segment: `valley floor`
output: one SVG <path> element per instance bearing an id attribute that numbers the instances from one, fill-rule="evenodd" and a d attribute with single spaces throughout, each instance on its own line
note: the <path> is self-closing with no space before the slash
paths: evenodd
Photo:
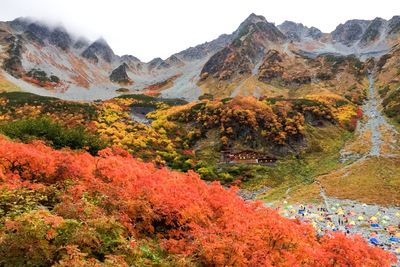
<path id="1" fill-rule="evenodd" d="M 364 118 L 359 124 L 353 138 L 347 142 L 341 151 L 339 168 L 317 177 L 314 182 L 297 191 L 292 193 L 290 187 L 286 190 L 284 200 L 266 204 L 278 208 L 283 216 L 291 218 L 296 218 L 313 224 L 319 234 L 323 234 L 328 230 L 341 230 L 350 234 L 358 234 L 362 236 L 374 245 L 380 246 L 398 255 L 400 263 L 400 154 L 398 149 L 399 135 L 394 126 L 388 123 L 380 110 L 380 100 L 374 86 L 373 74 L 369 74 L 369 80 L 370 84 L 368 92 L 368 99 L 363 107 Z M 260 194 L 245 194 L 245 196 L 262 199 L 268 189 L 263 189 Z M 319 190 L 319 196 L 311 198 L 315 201 L 310 202 L 310 195 L 316 195 Z"/>

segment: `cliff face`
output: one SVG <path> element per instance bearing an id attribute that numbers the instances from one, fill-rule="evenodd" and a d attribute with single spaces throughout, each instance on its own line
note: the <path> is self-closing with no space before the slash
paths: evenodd
<path id="1" fill-rule="evenodd" d="M 132 81 L 127 74 L 128 65 L 125 63 L 123 63 L 117 68 L 112 71 L 109 77 L 112 82 L 123 84 L 127 84 L 132 83 Z"/>

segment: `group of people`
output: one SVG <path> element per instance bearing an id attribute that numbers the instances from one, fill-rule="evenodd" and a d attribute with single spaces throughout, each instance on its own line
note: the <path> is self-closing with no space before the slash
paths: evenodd
<path id="1" fill-rule="evenodd" d="M 341 231 L 347 234 L 358 234 L 362 236 L 373 246 L 379 246 L 398 255 L 400 261 L 400 209 L 392 208 L 385 208 L 374 205 L 369 205 L 348 201 L 341 200 L 336 200 L 335 203 L 326 203 L 326 205 L 288 205 L 285 201 L 278 209 L 280 214 L 286 217 L 303 221 L 312 224 L 316 230 L 318 235 L 323 235 L 331 231 Z"/>

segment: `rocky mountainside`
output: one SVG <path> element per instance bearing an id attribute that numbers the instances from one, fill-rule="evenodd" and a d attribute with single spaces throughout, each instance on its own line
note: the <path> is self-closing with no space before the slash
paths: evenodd
<path id="1" fill-rule="evenodd" d="M 193 100 L 204 94 L 225 97 L 239 94 L 261 96 L 288 96 L 292 94 L 303 94 L 304 89 L 313 94 L 317 90 L 336 92 L 345 92 L 351 95 L 359 95 L 358 89 L 362 84 L 361 73 L 366 70 L 363 61 L 370 57 L 378 58 L 389 53 L 394 46 L 399 43 L 400 27 L 400 16 L 395 16 L 389 20 L 378 18 L 371 21 L 363 20 L 351 20 L 341 24 L 331 33 L 324 33 L 316 28 L 289 21 L 276 25 L 267 21 L 264 17 L 252 14 L 231 34 L 224 34 L 212 41 L 189 48 L 173 55 L 166 59 L 156 58 L 148 62 L 143 62 L 131 55 L 117 56 L 103 38 L 92 42 L 82 37 L 74 36 L 60 26 L 52 27 L 30 19 L 21 18 L 8 22 L 0 22 L 0 63 L 2 67 L 0 79 L 8 88 L 67 99 L 86 100 L 105 99 L 117 96 L 120 92 L 141 93 Z"/>

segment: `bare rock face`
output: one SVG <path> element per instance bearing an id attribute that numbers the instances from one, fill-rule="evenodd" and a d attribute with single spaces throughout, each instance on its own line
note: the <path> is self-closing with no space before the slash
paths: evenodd
<path id="1" fill-rule="evenodd" d="M 64 50 L 68 50 L 72 44 L 72 40 L 68 33 L 62 28 L 56 28 L 56 29 L 52 31 L 49 38 L 49 42 L 54 45 Z"/>
<path id="2" fill-rule="evenodd" d="M 109 63 L 111 63 L 115 57 L 115 55 L 113 51 L 109 46 L 105 40 L 101 38 L 102 39 L 99 39 L 93 43 L 81 53 L 82 57 L 86 58 L 94 62 L 94 63 L 98 63 L 100 58 Z"/>
<path id="3" fill-rule="evenodd" d="M 284 34 L 288 37 L 287 38 L 293 41 L 298 42 L 302 41 L 303 39 L 308 37 L 314 39 L 318 39 L 322 36 L 322 32 L 318 29 L 314 27 L 309 28 L 300 23 L 296 23 L 291 21 L 286 21 L 279 25 L 278 24 L 278 29 Z"/>
<path id="4" fill-rule="evenodd" d="M 129 77 L 126 72 L 128 67 L 129 66 L 125 63 L 124 63 L 120 65 L 120 66 L 113 70 L 109 77 L 112 82 L 127 84 L 132 83 L 131 79 Z"/>
<path id="5" fill-rule="evenodd" d="M 306 36 L 309 36 L 314 39 L 318 39 L 322 37 L 322 31 L 315 27 L 309 27 Z"/>
<path id="6" fill-rule="evenodd" d="M 160 58 L 158 57 L 159 58 L 155 58 L 148 63 L 148 68 L 149 70 L 158 69 L 167 68 L 171 66 L 166 62 Z"/>
<path id="7" fill-rule="evenodd" d="M 14 77 L 19 78 L 21 77 L 24 71 L 22 66 L 22 62 L 21 60 L 23 48 L 22 46 L 22 42 L 20 37 L 12 36 L 8 36 L 10 37 L 7 37 L 5 41 L 6 41 L 9 47 L 7 51 L 7 56 L 5 60 L 3 62 L 2 68 Z"/>
<path id="8" fill-rule="evenodd" d="M 131 55 L 122 55 L 124 56 L 120 56 L 122 57 L 120 58 L 122 62 L 124 62 L 128 64 L 132 63 L 135 64 L 133 63 L 138 63 L 142 62 L 136 57 Z"/>
<path id="9" fill-rule="evenodd" d="M 347 46 L 351 46 L 352 45 L 359 40 L 360 40 L 369 24 L 369 21 L 363 20 L 349 20 L 347 22 L 336 27 L 336 29 L 331 33 L 333 41 L 341 43 Z"/>
<path id="10" fill-rule="evenodd" d="M 384 20 L 380 18 L 376 18 L 369 24 L 362 37 L 361 36 L 360 44 L 363 46 L 365 46 L 372 42 L 376 41 L 384 31 L 384 25 L 385 21 Z"/>
<path id="11" fill-rule="evenodd" d="M 78 39 L 74 42 L 73 47 L 74 48 L 79 50 L 87 47 L 90 45 L 88 40 L 84 38 L 80 38 Z"/>
<path id="12" fill-rule="evenodd" d="M 269 45 L 282 43 L 288 38 L 273 24 L 266 21 L 264 17 L 251 14 L 239 27 L 233 34 L 233 39 L 231 43 L 224 48 L 213 55 L 204 66 L 200 76 L 202 80 L 206 79 L 210 76 L 219 80 L 227 80 L 232 78 L 237 75 L 249 74 L 257 61 L 264 55 L 264 51 Z"/>
<path id="13" fill-rule="evenodd" d="M 400 33 L 400 16 L 394 16 L 390 21 L 389 19 L 388 26 L 388 33 L 392 35 Z"/>
<path id="14" fill-rule="evenodd" d="M 180 66 L 184 64 L 176 55 L 173 55 L 171 56 L 164 61 L 170 66 Z"/>
<path id="15" fill-rule="evenodd" d="M 196 47 L 191 47 L 176 54 L 173 56 L 176 56 L 189 61 L 201 59 L 216 52 L 220 50 L 227 45 L 232 41 L 232 35 L 222 34 L 216 39 L 210 42 L 208 42 L 195 46 Z"/>

